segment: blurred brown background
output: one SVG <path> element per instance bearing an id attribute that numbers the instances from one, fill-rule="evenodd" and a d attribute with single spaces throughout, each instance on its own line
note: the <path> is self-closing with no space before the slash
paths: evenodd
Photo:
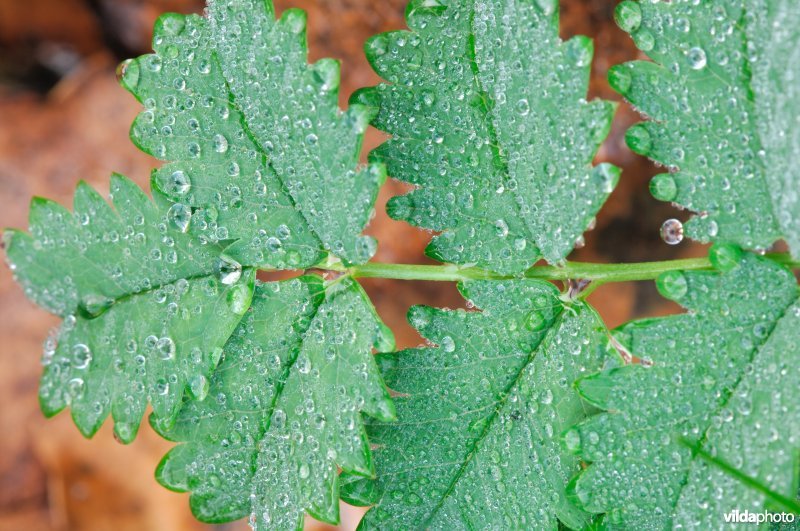
<path id="1" fill-rule="evenodd" d="M 145 186 L 155 161 L 136 150 L 126 136 L 139 104 L 115 82 L 115 67 L 122 59 L 148 52 L 153 19 L 162 11 L 195 12 L 203 8 L 198 0 L 0 0 L 0 226 L 25 227 L 29 199 L 38 194 L 70 205 L 73 187 L 80 178 L 107 193 L 109 173 L 118 170 Z M 169 447 L 144 425 L 136 442 L 126 447 L 114 442 L 108 422 L 91 442 L 82 438 L 64 413 L 47 422 L 38 411 L 37 391 L 41 345 L 49 329 L 58 321 L 26 300 L 6 267 L 0 267 L 0 530 L 162 530 L 190 530 L 210 528 L 195 521 L 188 510 L 187 496 L 166 491 L 153 480 L 154 466 Z M 586 236 L 587 245 L 570 259 L 603 262 L 658 260 L 701 254 L 703 250 L 686 244 L 673 248 L 659 241 L 660 223 L 677 212 L 649 197 L 647 182 L 657 169 L 625 148 L 623 132 L 637 118 L 625 104 L 620 105 L 614 130 L 598 156 L 624 168 L 621 183 L 598 218 L 597 228 Z M 309 10 L 310 58 L 334 57 L 343 61 L 342 106 L 354 89 L 377 82 L 362 53 L 363 41 L 374 33 L 403 27 L 404 0 L 277 0 L 278 11 L 294 5 Z M 604 81 L 609 65 L 638 57 L 629 39 L 612 21 L 615 0 L 562 0 L 562 35 L 587 34 L 595 39 L 596 54 L 590 96 L 619 100 Z M 404 320 L 409 305 L 422 303 L 453 308 L 463 305 L 452 284 L 372 280 L 365 283 L 383 318 L 395 330 L 400 348 L 417 345 L 421 340 Z M 605 285 L 590 297 L 610 328 L 636 316 L 664 314 L 675 309 L 658 298 L 651 283 Z M 404 191 L 400 184 L 390 181 L 383 189 L 376 218 L 368 230 L 382 243 L 376 260 L 423 263 L 428 234 L 387 218 L 383 208 L 386 198 Z M 353 528 L 360 517 L 357 509 L 343 508 L 343 528 Z M 381 135 L 371 130 L 366 145 L 370 149 L 381 142 Z M 218 527 L 246 530 L 244 521 Z M 325 528 L 309 521 L 310 529 Z"/>

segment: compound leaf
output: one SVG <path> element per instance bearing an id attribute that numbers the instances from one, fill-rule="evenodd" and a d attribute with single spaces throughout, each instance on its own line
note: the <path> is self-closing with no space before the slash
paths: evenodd
<path id="1" fill-rule="evenodd" d="M 670 272 L 660 279 L 661 292 L 689 309 L 686 314 L 633 322 L 621 328 L 617 338 L 634 355 L 652 361 L 652 366 L 632 365 L 607 370 L 578 381 L 578 390 L 588 402 L 606 411 L 583 421 L 565 435 L 566 444 L 590 465 L 571 485 L 574 501 L 590 512 L 606 512 L 605 524 L 610 528 L 685 529 L 721 528 L 724 514 L 736 509 L 760 512 L 765 509 L 765 495 L 693 454 L 685 443 L 701 445 L 702 449 L 784 496 L 794 497 L 797 491 L 795 466 L 800 438 L 797 423 L 787 421 L 800 413 L 796 360 L 800 354 L 800 307 L 796 282 L 790 271 L 766 258 L 741 253 L 728 245 L 714 248 L 711 259 L 727 272 Z"/>
<path id="2" fill-rule="evenodd" d="M 70 405 L 75 424 L 87 437 L 95 433 L 110 412 L 114 419 L 116 436 L 126 443 L 134 438 L 148 401 L 152 403 L 156 415 L 167 422 L 177 414 L 185 387 L 191 382 L 208 376 L 216 365 L 223 345 L 248 307 L 252 292 L 253 272 L 241 270 L 220 257 L 220 248 L 213 244 L 202 244 L 188 228 L 186 211 L 173 207 L 157 192 L 153 203 L 133 182 L 117 174 L 110 180 L 114 209 L 99 194 L 83 182 L 76 188 L 73 213 L 54 202 L 35 198 L 30 211 L 30 234 L 9 229 L 4 236 L 7 256 L 16 277 L 31 300 L 65 319 L 57 335 L 46 342 L 39 399 L 44 412 L 51 416 Z"/>
<path id="3" fill-rule="evenodd" d="M 609 357 L 607 332 L 594 311 L 582 302 L 563 303 L 551 283 L 532 280 L 466 282 L 460 287 L 465 296 L 483 312 L 448 311 L 424 307 L 413 307 L 408 318 L 424 337 L 439 346 L 412 349 L 379 357 L 388 386 L 397 392 L 398 423 L 370 422 L 367 431 L 376 448 L 377 479 L 371 481 L 351 477 L 343 489 L 344 500 L 360 505 L 374 505 L 360 525 L 365 529 L 465 529 L 556 528 L 559 520 L 572 528 L 582 528 L 590 516 L 567 500 L 565 488 L 571 476 L 580 469 L 579 460 L 564 450 L 560 434 L 588 413 L 571 384 L 584 372 L 598 370 Z"/>
<path id="4" fill-rule="evenodd" d="M 202 211 L 206 237 L 212 241 L 237 240 L 227 253 L 244 264 L 278 268 L 303 268 L 319 262 L 325 249 L 348 262 L 364 262 L 374 254 L 375 241 L 358 235 L 368 221 L 380 185 L 386 177 L 382 166 L 374 164 L 359 170 L 358 161 L 362 138 L 370 117 L 368 108 L 356 105 L 343 114 L 338 107 L 339 63 L 326 59 L 307 65 L 305 13 L 290 8 L 276 21 L 271 1 L 257 0 L 210 0 L 206 17 L 166 14 L 155 24 L 154 53 L 124 64 L 123 85 L 146 105 L 132 126 L 131 137 L 141 149 L 169 163 L 153 173 L 153 183 L 174 201 Z"/>
<path id="5" fill-rule="evenodd" d="M 765 249 L 779 238 L 786 238 L 796 256 L 800 251 L 800 177 L 794 155 L 800 151 L 799 107 L 800 13 L 794 0 L 715 0 L 704 2 L 684 0 L 668 2 L 622 2 L 617 9 L 618 24 L 632 35 L 635 42 L 655 62 L 636 61 L 614 67 L 609 73 L 610 84 L 652 121 L 636 125 L 626 135 L 631 149 L 675 170 L 655 177 L 650 188 L 657 199 L 673 202 L 698 213 L 686 226 L 686 234 L 699 241 L 731 242 L 750 248 Z"/>
<path id="6" fill-rule="evenodd" d="M 460 264 L 474 264 L 505 273 L 520 273 L 541 257 L 559 263 L 570 252 L 616 184 L 620 171 L 607 163 L 591 168 L 591 160 L 610 128 L 614 105 L 603 101 L 585 101 L 593 49 L 591 41 L 581 36 L 564 43 L 559 39 L 557 1 L 490 0 L 482 3 L 465 0 L 415 0 L 408 5 L 407 22 L 411 30 L 386 33 L 372 38 L 366 45 L 367 56 L 377 73 L 390 82 L 356 93 L 351 100 L 378 108 L 373 124 L 394 137 L 372 153 L 372 159 L 386 162 L 389 175 L 419 187 L 410 193 L 393 199 L 388 206 L 390 216 L 443 233 L 434 237 L 427 251 L 433 258 Z"/>
<path id="7" fill-rule="evenodd" d="M 219 523 L 251 515 L 251 525 L 272 529 L 301 529 L 304 511 L 327 523 L 338 523 L 338 468 L 357 474 L 372 476 L 374 469 L 360 411 L 387 422 L 395 417 L 394 409 L 370 350 L 375 345 L 394 348 L 364 292 L 349 278 L 324 288 L 320 277 L 306 276 L 294 280 L 258 285 L 251 310 L 225 346 L 224 359 L 211 380 L 208 400 L 187 402 L 174 426 L 153 425 L 168 439 L 184 442 L 164 456 L 156 478 L 169 489 L 191 492 L 191 509 L 200 520 Z"/>

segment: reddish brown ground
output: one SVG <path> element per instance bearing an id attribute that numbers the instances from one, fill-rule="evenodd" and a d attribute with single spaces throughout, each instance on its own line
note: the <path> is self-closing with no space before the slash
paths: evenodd
<path id="1" fill-rule="evenodd" d="M 122 172 L 144 185 L 155 161 L 138 152 L 127 138 L 128 127 L 138 109 L 136 102 L 115 83 L 114 68 L 121 58 L 147 52 L 151 24 L 159 12 L 200 10 L 200 2 L 187 0 L 1 0 L 0 11 L 0 226 L 25 227 L 29 197 L 40 194 L 69 204 L 77 179 L 84 179 L 105 193 L 110 172 Z M 92 441 L 83 440 L 64 413 L 47 422 L 39 412 L 36 397 L 41 342 L 58 321 L 26 300 L 6 267 L 0 267 L 0 530 L 142 530 L 184 530 L 204 528 L 189 515 L 186 496 L 165 491 L 153 481 L 154 466 L 169 446 L 145 427 L 135 443 L 127 447 L 116 444 L 107 425 Z M 621 183 L 599 217 L 596 229 L 587 235 L 587 247 L 574 253 L 575 260 L 611 262 L 650 260 L 695 255 L 703 251 L 686 245 L 670 249 L 658 239 L 659 224 L 675 212 L 652 199 L 646 191 L 648 178 L 657 170 L 625 148 L 622 133 L 637 118 L 623 103 L 612 134 L 598 156 L 625 168 Z M 343 60 L 342 104 L 355 88 L 377 82 L 362 54 L 362 42 L 373 33 L 403 27 L 403 0 L 279 0 L 278 9 L 296 5 L 309 11 L 311 59 L 329 56 Z M 609 65 L 638 57 L 628 38 L 611 22 L 614 0 L 567 0 L 563 2 L 563 35 L 588 34 L 597 40 L 591 95 L 617 99 L 604 80 Z M 462 305 L 453 285 L 372 280 L 365 283 L 385 321 L 396 331 L 400 347 L 414 346 L 421 340 L 404 320 L 409 305 L 421 303 L 452 307 Z M 386 217 L 383 206 L 387 198 L 404 190 L 399 184 L 389 181 L 382 191 L 377 217 L 368 230 L 382 242 L 377 260 L 397 262 L 426 262 L 422 252 L 429 235 Z M 591 298 L 610 327 L 636 316 L 661 314 L 675 309 L 659 300 L 651 284 L 603 286 Z M 343 527 L 352 528 L 358 520 L 357 511 L 346 509 Z M 377 146 L 382 136 L 371 130 L 366 148 Z M 245 529 L 244 522 L 224 526 L 229 529 Z"/>

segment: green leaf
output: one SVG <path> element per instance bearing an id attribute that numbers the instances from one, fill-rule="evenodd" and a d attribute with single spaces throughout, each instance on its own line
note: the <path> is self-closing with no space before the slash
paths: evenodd
<path id="1" fill-rule="evenodd" d="M 302 268 L 320 262 L 324 249 L 351 263 L 366 262 L 375 251 L 375 240 L 358 235 L 368 220 L 385 173 L 380 164 L 358 169 L 358 158 L 364 132 L 369 120 L 368 108 L 353 105 L 345 114 L 338 109 L 339 63 L 326 58 L 310 66 L 307 62 L 305 13 L 290 8 L 276 21 L 270 0 L 219 0 L 209 2 L 207 17 L 166 14 L 155 24 L 154 53 L 126 63 L 122 82 L 146 107 L 133 124 L 131 138 L 142 150 L 170 163 L 153 173 L 153 184 L 173 200 L 199 210 L 204 217 L 205 237 L 211 241 L 238 240 L 227 252 L 243 264 L 277 268 Z"/>
<path id="2" fill-rule="evenodd" d="M 765 503 L 770 505 L 796 514 L 800 514 L 800 501 L 785 496 L 772 490 L 757 480 L 744 474 L 739 470 L 727 463 L 705 451 L 698 445 L 682 440 L 692 451 L 696 455 L 710 464 L 749 487 L 762 493 L 765 498 Z"/>
<path id="3" fill-rule="evenodd" d="M 588 413 L 571 384 L 584 372 L 598 370 L 608 358 L 608 338 L 604 326 L 591 308 L 581 302 L 563 303 L 552 283 L 532 280 L 470 282 L 460 285 L 463 293 L 481 312 L 450 311 L 423 307 L 413 307 L 408 318 L 424 337 L 439 346 L 413 349 L 379 356 L 388 386 L 395 391 L 399 423 L 372 422 L 368 426 L 369 437 L 376 447 L 377 479 L 373 482 L 350 477 L 343 487 L 343 500 L 360 505 L 374 505 L 360 525 L 365 529 L 493 529 L 556 528 L 558 520 L 576 529 L 586 525 L 590 516 L 567 500 L 565 488 L 571 476 L 579 470 L 579 460 L 564 450 L 560 434 Z"/>
<path id="4" fill-rule="evenodd" d="M 565 435 L 566 444 L 591 465 L 575 479 L 571 489 L 577 502 L 590 512 L 607 512 L 605 523 L 611 528 L 684 529 L 719 529 L 724 514 L 735 509 L 759 512 L 765 509 L 765 495 L 696 456 L 681 441 L 685 439 L 784 496 L 796 496 L 796 464 L 800 430 L 794 420 L 800 413 L 800 380 L 794 367 L 800 353 L 800 306 L 796 281 L 790 271 L 766 258 L 746 254 L 733 264 L 719 258 L 731 249 L 723 246 L 712 250 L 712 261 L 727 264 L 728 272 L 672 272 L 661 283 L 661 292 L 685 306 L 689 313 L 634 322 L 622 327 L 617 338 L 636 356 L 652 361 L 652 366 L 632 365 L 608 370 L 579 380 L 578 390 L 590 403 L 607 411 L 582 422 Z"/>
<path id="5" fill-rule="evenodd" d="M 426 252 L 438 260 L 462 264 L 475 264 L 504 273 L 521 273 L 541 257 L 559 263 L 570 252 L 618 181 L 619 169 L 607 164 L 591 167 L 592 158 L 609 131 L 614 107 L 607 101 L 585 101 L 593 49 L 590 39 L 580 36 L 563 43 L 558 37 L 557 1 L 494 0 L 479 3 L 463 0 L 413 0 L 407 8 L 407 22 L 411 30 L 376 35 L 366 45 L 367 56 L 377 73 L 389 82 L 354 94 L 353 101 L 379 108 L 373 124 L 394 137 L 371 153 L 372 159 L 387 163 L 389 175 L 419 187 L 407 195 L 394 198 L 387 207 L 391 217 L 443 233 L 433 238 Z"/>
<path id="6" fill-rule="evenodd" d="M 11 267 L 27 295 L 39 305 L 65 318 L 58 333 L 45 343 L 40 399 L 44 413 L 51 416 L 70 405 L 74 421 L 84 435 L 92 436 L 111 412 L 117 437 L 125 443 L 134 438 L 148 402 L 152 403 L 155 415 L 167 422 L 177 414 L 184 390 L 190 381 L 208 376 L 217 364 L 220 350 L 250 303 L 254 273 L 227 259 L 220 259 L 220 248 L 212 244 L 202 245 L 189 228 L 186 212 L 171 206 L 156 191 L 154 203 L 130 180 L 115 174 L 110 182 L 114 208 L 84 182 L 77 187 L 73 213 L 50 200 L 33 199 L 30 215 L 30 234 L 13 230 L 5 232 L 6 253 Z"/>
<path id="7" fill-rule="evenodd" d="M 686 225 L 686 234 L 699 241 L 731 242 L 750 248 L 767 249 L 775 240 L 785 237 L 796 256 L 800 251 L 800 197 L 795 155 L 800 149 L 800 130 L 796 123 L 800 98 L 797 63 L 800 59 L 800 13 L 794 0 L 715 0 L 700 2 L 684 0 L 668 2 L 622 2 L 617 9 L 617 22 L 655 62 L 635 61 L 614 67 L 609 73 L 610 84 L 652 121 L 636 125 L 627 133 L 628 143 L 633 150 L 671 168 L 673 172 L 654 177 L 651 188 L 656 199 L 674 202 L 699 214 Z"/>
<path id="8" fill-rule="evenodd" d="M 372 475 L 374 470 L 360 412 L 389 422 L 396 414 L 371 352 L 373 345 L 388 344 L 384 329 L 364 293 L 355 281 L 345 279 L 324 289 L 320 277 L 306 276 L 294 280 L 258 285 L 251 310 L 226 345 L 223 360 L 210 383 L 209 396 L 204 402 L 188 401 L 173 427 L 154 426 L 167 438 L 183 442 L 164 457 L 156 474 L 160 483 L 173 490 L 190 491 L 192 512 L 203 522 L 224 522 L 251 515 L 252 525 L 272 529 L 301 529 L 304 511 L 327 523 L 338 523 L 338 467 L 355 474 Z"/>

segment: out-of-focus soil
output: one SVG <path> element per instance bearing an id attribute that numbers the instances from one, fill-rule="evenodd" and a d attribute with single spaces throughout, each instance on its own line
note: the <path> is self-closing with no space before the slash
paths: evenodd
<path id="1" fill-rule="evenodd" d="M 189 0 L 0 0 L 0 227 L 25 227 L 30 196 L 42 195 L 70 205 L 75 183 L 82 178 L 105 193 L 111 171 L 123 172 L 145 187 L 156 162 L 136 150 L 126 136 L 139 105 L 115 82 L 115 65 L 123 58 L 148 51 L 152 22 L 161 11 L 200 12 L 202 3 Z M 90 442 L 80 437 L 66 412 L 46 421 L 37 408 L 40 345 L 57 320 L 27 301 L 6 267 L 0 269 L 0 530 L 34 529 L 39 530 L 189 530 L 206 528 L 190 516 L 186 495 L 171 493 L 154 483 L 154 466 L 169 447 L 146 427 L 131 446 L 115 443 L 108 424 Z M 661 221 L 677 213 L 649 197 L 646 184 L 656 168 L 624 147 L 623 132 L 637 118 L 630 108 L 621 103 L 611 136 L 597 157 L 623 167 L 622 181 L 598 218 L 597 228 L 586 236 L 587 245 L 570 258 L 577 260 L 610 262 L 653 260 L 700 254 L 701 249 L 688 246 L 668 247 L 657 237 Z M 374 33 L 403 27 L 404 0 L 277 0 L 278 11 L 294 5 L 309 10 L 310 58 L 335 57 L 343 62 L 342 106 L 353 89 L 378 82 L 363 56 L 363 41 Z M 614 0 L 566 0 L 562 2 L 562 36 L 585 34 L 595 38 L 596 55 L 590 95 L 619 100 L 604 81 L 609 65 L 638 57 L 629 39 L 612 23 Z M 458 308 L 463 304 L 452 284 L 371 280 L 364 282 L 384 320 L 396 331 L 399 347 L 415 346 L 422 340 L 404 321 L 412 303 Z M 430 234 L 388 219 L 383 206 L 387 198 L 406 189 L 390 180 L 381 193 L 377 215 L 368 231 L 382 242 L 376 260 L 426 263 L 423 251 Z M 676 309 L 659 299 L 651 283 L 603 286 L 590 297 L 610 327 L 636 316 L 662 314 Z M 353 528 L 359 517 L 358 509 L 344 508 L 342 527 Z M 383 141 L 378 131 L 369 131 L 365 152 Z M 244 522 L 219 527 L 245 529 Z"/>

